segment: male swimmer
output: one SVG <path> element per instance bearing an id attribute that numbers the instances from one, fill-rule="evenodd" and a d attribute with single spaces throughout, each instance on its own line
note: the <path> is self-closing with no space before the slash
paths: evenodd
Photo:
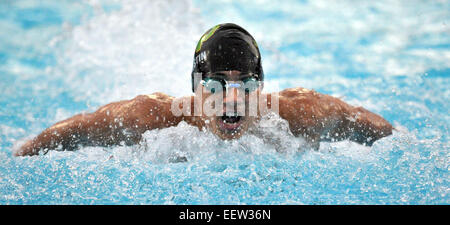
<path id="1" fill-rule="evenodd" d="M 240 138 L 243 134 L 255 125 L 262 116 L 270 112 L 274 112 L 287 121 L 293 135 L 303 137 L 312 148 L 318 149 L 320 141 L 337 141 L 346 139 L 370 146 L 378 139 L 392 134 L 392 125 L 381 117 L 361 107 L 353 107 L 334 97 L 302 88 L 289 88 L 280 92 L 267 94 L 262 93 L 264 76 L 259 49 L 255 40 L 248 32 L 238 25 L 228 23 L 215 26 L 207 31 L 200 39 L 195 50 L 192 77 L 192 89 L 195 94 L 187 97 L 175 98 L 159 92 L 148 95 L 139 95 L 133 99 L 111 103 L 103 106 L 93 113 L 82 113 L 60 122 L 50 127 L 33 139 L 28 141 L 13 153 L 17 156 L 34 155 L 55 149 L 64 150 L 74 150 L 82 146 L 132 145 L 139 143 L 145 130 L 159 129 L 175 126 L 182 121 L 201 129 L 205 128 L 223 140 Z"/>

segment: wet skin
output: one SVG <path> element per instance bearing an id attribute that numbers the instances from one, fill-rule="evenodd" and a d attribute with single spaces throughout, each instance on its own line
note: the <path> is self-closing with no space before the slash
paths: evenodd
<path id="1" fill-rule="evenodd" d="M 249 94 L 241 93 L 241 90 L 237 88 L 230 88 L 222 92 L 216 93 L 217 97 L 222 97 L 223 106 L 217 106 L 222 108 L 222 113 L 215 114 L 212 116 L 208 116 L 203 112 L 200 120 L 208 123 L 203 123 L 206 128 L 222 139 L 233 139 L 241 137 L 247 130 L 257 119 L 257 117 L 249 115 L 248 107 L 246 107 L 245 113 L 237 116 L 238 112 L 237 108 L 240 106 L 244 107 L 249 105 Z M 242 78 L 239 71 L 221 71 L 218 78 L 222 78 L 228 81 L 232 81 L 239 82 Z M 211 92 L 202 87 L 202 104 L 209 98 L 213 97 Z M 260 95 L 260 87 L 256 91 Z M 193 117 L 194 121 L 197 117 Z"/>
<path id="2" fill-rule="evenodd" d="M 192 111 L 190 115 L 175 116 L 171 111 L 172 103 L 176 98 L 158 92 L 150 95 L 139 95 L 133 99 L 116 102 L 108 104 L 91 113 L 82 113 L 55 124 L 21 146 L 14 152 L 15 156 L 35 155 L 52 149 L 74 150 L 82 146 L 97 146 L 130 145 L 139 143 L 144 132 L 148 130 L 176 126 L 179 122 L 184 121 L 201 129 L 205 128 L 222 139 L 235 139 L 240 137 L 266 113 L 258 110 L 256 115 L 250 116 L 248 112 L 238 118 L 234 117 L 222 117 L 225 115 L 207 115 L 203 112 L 198 116 L 194 116 L 194 96 L 180 97 L 181 101 L 186 100 L 191 103 L 188 111 Z M 354 107 L 349 105 L 337 98 L 302 88 L 290 88 L 277 93 L 279 97 L 279 116 L 288 121 L 291 132 L 296 136 L 303 136 L 313 149 L 319 149 L 320 141 L 337 141 L 346 139 L 370 146 L 378 139 L 392 134 L 392 125 L 380 116 L 373 113 L 361 107 Z M 248 105 L 248 94 L 240 94 L 238 88 L 231 88 L 223 95 L 223 114 L 231 110 L 225 106 L 229 104 L 235 107 L 240 104 Z M 222 71 L 222 75 L 229 81 L 237 81 L 241 79 L 239 71 Z M 202 88 L 201 101 L 202 105 L 212 94 Z M 271 95 L 263 94 L 260 86 L 255 92 L 259 95 L 267 95 L 269 109 L 270 106 Z M 184 109 L 181 103 L 178 108 Z"/>

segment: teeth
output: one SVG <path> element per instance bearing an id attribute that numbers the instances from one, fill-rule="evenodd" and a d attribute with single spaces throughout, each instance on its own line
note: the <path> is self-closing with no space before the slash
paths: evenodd
<path id="1" fill-rule="evenodd" d="M 232 114 L 230 115 L 225 113 L 223 117 L 236 117 L 240 115 L 236 113 L 234 114 Z"/>
<path id="2" fill-rule="evenodd" d="M 222 121 L 225 123 L 234 123 L 238 122 L 241 118 L 242 117 L 235 115 L 237 116 L 224 116 L 222 117 Z"/>

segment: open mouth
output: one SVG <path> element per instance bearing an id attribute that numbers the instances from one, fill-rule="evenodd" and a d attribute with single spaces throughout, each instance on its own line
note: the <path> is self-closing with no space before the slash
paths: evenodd
<path id="1" fill-rule="evenodd" d="M 217 118 L 219 123 L 220 128 L 224 130 L 233 131 L 235 130 L 242 124 L 243 118 L 242 116 L 237 116 L 222 116 Z"/>
<path id="2" fill-rule="evenodd" d="M 222 116 L 221 119 L 222 119 L 224 123 L 230 123 L 230 124 L 239 122 L 240 121 L 242 117 L 240 116 Z"/>

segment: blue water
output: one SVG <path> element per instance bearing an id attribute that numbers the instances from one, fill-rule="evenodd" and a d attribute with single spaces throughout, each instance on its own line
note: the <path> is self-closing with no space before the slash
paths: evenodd
<path id="1" fill-rule="evenodd" d="M 0 1 L 0 204 L 450 204 L 449 190 L 450 26 L 450 1 L 338 1 L 256 1 L 251 4 L 243 1 L 69 1 L 22 1 Z M 83 111 L 91 112 L 103 104 L 157 91 L 179 96 L 190 94 L 190 73 L 194 48 L 200 35 L 210 27 L 221 22 L 234 22 L 246 28 L 257 40 L 262 52 L 263 64 L 268 82 L 277 82 L 280 89 L 300 86 L 342 98 L 348 103 L 366 108 L 384 117 L 397 128 L 393 135 L 379 140 L 370 148 L 350 142 L 322 143 L 319 151 L 302 150 L 302 140 L 293 137 L 286 131 L 282 120 L 273 118 L 280 126 L 265 131 L 267 135 L 283 143 L 282 152 L 277 152 L 274 145 L 249 134 L 237 141 L 225 142 L 185 124 L 167 129 L 148 131 L 142 144 L 129 147 L 87 147 L 74 152 L 55 151 L 39 156 L 15 158 L 11 155 L 15 147 L 54 123 Z M 188 158 L 188 162 L 174 163 L 179 155 Z"/>

